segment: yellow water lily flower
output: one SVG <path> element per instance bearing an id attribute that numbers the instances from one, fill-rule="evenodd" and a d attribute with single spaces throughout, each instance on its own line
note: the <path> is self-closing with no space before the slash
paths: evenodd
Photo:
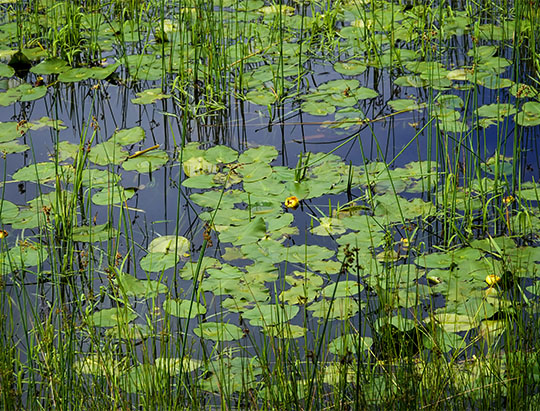
<path id="1" fill-rule="evenodd" d="M 502 277 L 492 274 L 486 276 L 485 281 L 489 286 L 493 286 L 499 282 L 500 282 L 501 278 Z"/>
<path id="2" fill-rule="evenodd" d="M 4 230 L 0 230 L 0 239 L 2 239 L 8 236 L 8 232 Z"/>
<path id="3" fill-rule="evenodd" d="M 299 204 L 299 199 L 295 196 L 291 196 L 287 198 L 284 203 L 286 207 L 294 210 L 298 208 Z"/>

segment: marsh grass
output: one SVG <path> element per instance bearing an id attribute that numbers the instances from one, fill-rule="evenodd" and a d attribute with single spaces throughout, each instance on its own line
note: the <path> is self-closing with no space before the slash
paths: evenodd
<path id="1" fill-rule="evenodd" d="M 13 260 L 2 262 L 0 361 L 1 404 L 4 409 L 205 409 L 360 409 L 479 408 L 536 409 L 540 369 L 538 342 L 539 323 L 537 293 L 523 288 L 537 286 L 535 271 L 525 280 L 518 274 L 525 259 L 489 240 L 502 235 L 524 245 L 535 242 L 537 205 L 529 200 L 513 197 L 524 185 L 531 135 L 508 118 L 497 123 L 495 150 L 491 149 L 492 134 L 465 126 L 479 121 L 478 111 L 483 97 L 476 84 L 462 98 L 464 116 L 457 132 L 446 131 L 440 107 L 453 109 L 456 101 L 440 99 L 440 88 L 425 87 L 428 119 L 406 146 L 421 146 L 420 137 L 426 135 L 427 149 L 418 148 L 418 160 L 427 159 L 422 196 L 439 210 L 434 216 L 410 218 L 397 200 L 398 219 L 385 227 L 370 227 L 366 235 L 380 262 L 366 261 L 362 246 L 351 244 L 339 250 L 337 274 L 321 275 L 331 287 L 326 304 L 313 316 L 306 302 L 315 289 L 309 289 L 307 247 L 300 304 L 301 320 L 291 324 L 281 298 L 291 266 L 278 263 L 279 277 L 269 294 L 276 311 L 262 316 L 260 329 L 249 325 L 238 310 L 241 338 L 231 340 L 223 330 L 210 338 L 194 334 L 195 324 L 228 324 L 225 310 L 204 286 L 207 257 L 218 250 L 216 220 L 234 168 L 230 168 L 207 226 L 193 224 L 193 238 L 200 238 L 189 290 L 184 291 L 176 255 L 173 285 L 169 283 L 166 297 L 190 301 L 184 318 L 164 311 L 159 291 L 143 299 L 117 278 L 125 271 L 145 278 L 135 256 L 149 248 L 151 229 L 139 234 L 125 193 L 113 181 L 106 206 L 107 240 L 97 243 L 74 240 L 81 222 L 94 236 L 92 218 L 96 214 L 84 172 L 90 169 L 88 148 L 105 138 L 90 113 L 85 120 L 70 168 L 63 167 L 58 132 L 53 132 L 55 178 L 36 184 L 41 199 L 36 205 L 37 231 L 17 233 L 21 255 L 9 254 L 10 246 L 2 239 L 2 252 L 11 259 L 23 259 L 24 247 L 42 246 L 32 268 Z M 263 76 L 274 99 L 266 107 L 284 107 L 288 97 L 301 94 L 309 83 L 309 65 L 303 63 L 303 51 L 317 59 L 336 55 L 342 46 L 336 38 L 341 10 L 337 2 L 299 4 L 301 24 L 297 33 L 286 25 L 286 13 L 273 3 L 275 13 L 260 18 L 268 24 L 268 37 L 243 23 L 252 10 L 199 1 L 176 4 L 165 0 L 157 2 L 115 1 L 108 3 L 34 2 L 28 21 L 20 3 L 15 4 L 18 49 L 41 43 L 49 57 L 60 57 L 74 67 L 97 66 L 104 57 L 120 59 L 135 83 L 147 79 L 139 69 L 173 95 L 174 113 L 163 103 L 164 121 L 177 120 L 181 138 L 171 130 L 172 147 L 179 155 L 174 159 L 183 166 L 193 121 L 201 128 L 227 115 L 235 96 L 244 98 L 249 71 L 267 65 L 258 58 L 265 56 L 273 67 Z M 496 314 L 484 316 L 482 304 L 463 309 L 479 324 L 475 330 L 441 320 L 439 308 L 459 294 L 460 278 L 447 281 L 456 294 L 426 295 L 424 288 L 439 280 L 426 278 L 426 268 L 405 263 L 437 250 L 457 253 L 478 239 L 488 239 L 487 251 L 495 272 L 501 263 L 504 281 L 485 288 L 483 305 L 496 293 Z M 540 69 L 538 49 L 539 12 L 528 2 L 465 2 L 468 16 L 488 21 L 510 12 L 515 22 L 528 21 L 531 28 L 518 34 L 503 52 L 513 60 L 512 80 L 518 83 Z M 385 163 L 379 173 L 363 173 L 365 191 L 343 205 L 329 204 L 327 212 L 313 204 L 316 226 L 360 202 L 363 209 L 375 214 L 381 200 L 376 190 L 381 175 L 392 197 L 399 198 L 399 180 L 372 121 L 366 121 L 375 155 L 371 157 L 358 131 L 328 153 L 357 143 L 366 171 L 378 160 Z M 445 2 L 428 4 L 413 2 L 422 34 L 407 47 L 419 49 L 426 62 L 439 62 L 444 57 L 437 48 L 461 48 L 431 29 L 451 15 Z M 383 14 L 370 15 L 360 2 L 356 7 L 367 47 L 366 59 L 391 72 L 404 70 L 395 41 L 386 44 L 374 27 L 387 25 Z M 176 182 L 175 249 L 179 246 L 185 207 L 194 207 L 181 188 L 186 176 L 179 172 Z M 360 278 L 352 304 L 359 314 L 334 317 L 334 310 L 350 310 L 337 296 L 339 281 Z M 302 154 L 292 172 L 298 184 L 307 179 L 308 170 L 325 160 Z M 162 55 L 159 65 L 149 68 L 129 55 L 144 54 L 153 47 Z M 482 45 L 480 23 L 476 23 L 469 43 L 473 61 L 479 61 Z M 347 192 L 351 198 L 357 176 L 352 163 L 347 168 Z M 299 55 L 290 57 L 286 50 L 295 34 L 299 36 Z M 112 318 L 90 317 L 105 306 L 118 309 Z M 105 26 L 113 32 L 114 46 L 99 41 Z M 440 79 L 437 69 L 428 72 L 423 80 L 431 85 Z M 143 320 L 136 328 L 129 320 L 136 311 Z M 265 306 L 254 298 L 253 308 L 262 314 Z M 161 284 L 168 276 L 164 268 L 156 275 Z M 352 336 L 348 344 L 334 342 L 342 336 Z M 508 173 L 506 157 L 510 151 L 513 162 Z M 4 168 L 3 199 L 9 172 Z M 437 173 L 431 173 L 431 162 L 441 165 Z M 389 46 L 390 65 L 381 51 Z M 285 74 L 292 60 L 296 74 Z M 506 146 L 510 133 L 513 137 L 511 150 Z M 197 303 L 209 309 L 200 314 Z M 296 339 L 297 327 L 306 330 Z M 256 296 L 256 286 L 247 290 Z"/>

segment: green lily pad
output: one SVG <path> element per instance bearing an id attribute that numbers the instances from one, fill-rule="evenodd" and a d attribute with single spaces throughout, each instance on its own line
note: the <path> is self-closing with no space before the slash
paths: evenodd
<path id="1" fill-rule="evenodd" d="M 139 263 L 142 269 L 148 272 L 163 272 L 163 271 L 173 267 L 181 261 L 181 258 L 173 253 L 166 254 L 158 252 L 156 253 L 149 253 L 140 260 Z"/>
<path id="2" fill-rule="evenodd" d="M 123 187 L 117 186 L 110 188 L 105 188 L 98 192 L 92 195 L 92 202 L 97 205 L 110 205 L 115 204 L 122 203 L 130 199 L 135 194 L 135 190 L 131 189 L 124 189 Z"/>
<path id="3" fill-rule="evenodd" d="M 224 323 L 220 322 L 203 322 L 196 328 L 192 331 L 199 337 L 217 341 L 230 341 L 242 339 L 244 335 L 241 328 L 233 324 Z"/>
<path id="4" fill-rule="evenodd" d="M 207 311 L 205 307 L 201 304 L 195 301 L 191 302 L 190 300 L 179 300 L 167 299 L 163 304 L 163 308 L 168 314 L 176 317 L 185 318 L 194 318 L 198 315 L 204 315 Z"/>
<path id="5" fill-rule="evenodd" d="M 262 217 L 257 217 L 248 224 L 239 226 L 231 226 L 219 232 L 219 237 L 220 241 L 226 243 L 230 242 L 234 245 L 243 245 L 257 242 L 266 235 L 266 224 Z"/>
<path id="6" fill-rule="evenodd" d="M 20 100 L 20 99 L 22 95 L 22 91 L 21 91 L 18 87 L 9 89 L 5 92 L 0 93 L 0 105 L 3 106 L 9 106 L 14 103 Z"/>
<path id="7" fill-rule="evenodd" d="M 0 77 L 11 77 L 15 74 L 15 70 L 10 66 L 4 63 L 0 63 Z"/>
<path id="8" fill-rule="evenodd" d="M 302 263 L 306 264 L 310 261 L 317 260 L 325 260 L 334 256 L 335 251 L 329 249 L 321 246 L 313 245 L 307 245 L 303 246 L 299 245 L 297 246 L 292 246 L 287 249 L 287 261 L 294 263 Z"/>
<path id="9" fill-rule="evenodd" d="M 58 58 L 54 57 L 52 58 L 46 59 L 30 69 L 31 72 L 35 74 L 42 75 L 59 74 L 70 69 L 70 68 L 67 62 Z"/>
<path id="10" fill-rule="evenodd" d="M 370 349 L 373 344 L 373 339 L 370 337 L 362 337 L 357 334 L 346 334 L 336 338 L 329 343 L 328 347 L 328 351 L 333 354 L 343 356 L 349 353 L 353 354 Z"/>
<path id="11" fill-rule="evenodd" d="M 7 274 L 13 271 L 19 270 L 25 267 L 33 267 L 42 264 L 47 258 L 47 254 L 41 244 L 26 241 L 25 243 L 11 248 L 11 250 L 0 253 L 0 273 Z M 13 223 L 12 227 L 16 228 Z"/>
<path id="12" fill-rule="evenodd" d="M 183 163 L 183 168 L 184 172 L 187 177 L 192 177 L 201 175 L 206 174 L 215 173 L 218 169 L 216 165 L 211 163 L 204 159 L 201 155 L 200 157 L 194 157 L 190 158 Z"/>
<path id="13" fill-rule="evenodd" d="M 336 298 L 347 297 L 351 297 L 356 295 L 360 293 L 363 289 L 363 285 L 356 281 L 345 280 L 347 281 L 340 281 L 336 283 L 330 284 L 323 288 L 320 293 L 324 297 L 330 298 L 333 296 Z"/>
<path id="14" fill-rule="evenodd" d="M 243 318 L 249 320 L 250 324 L 256 326 L 267 326 L 281 324 L 285 323 L 293 319 L 299 313 L 299 307 L 295 305 L 269 304 L 258 304 L 253 308 L 242 313 Z"/>
<path id="15" fill-rule="evenodd" d="M 129 274 L 119 272 L 116 276 L 116 280 L 122 293 L 131 297 L 137 297 L 152 298 L 157 296 L 160 294 L 168 292 L 168 287 L 158 281 L 146 280 L 140 280 Z"/>
<path id="16" fill-rule="evenodd" d="M 339 235 L 345 233 L 346 229 L 340 219 L 335 218 L 323 217 L 319 219 L 319 225 L 313 228 L 312 231 L 313 234 L 322 236 Z"/>
<path id="17" fill-rule="evenodd" d="M 331 320 L 337 319 L 338 320 L 345 320 L 354 316 L 360 309 L 358 302 L 351 298 L 337 298 L 332 301 L 328 299 L 323 299 L 312 304 L 307 307 L 307 310 L 311 311 L 313 316 L 321 319 L 325 319 L 327 318 Z"/>
<path id="18" fill-rule="evenodd" d="M 133 128 L 117 130 L 110 139 L 113 143 L 121 145 L 128 145 L 137 143 L 145 138 L 145 130 L 141 127 L 138 126 Z"/>
<path id="19" fill-rule="evenodd" d="M 0 122 L 0 143 L 9 141 L 14 140 L 20 137 L 28 130 L 24 125 L 20 127 L 18 122 L 12 121 L 14 122 Z"/>
<path id="20" fill-rule="evenodd" d="M 119 325 L 122 326 L 127 326 L 127 324 L 137 318 L 137 314 L 129 308 L 125 307 L 123 308 L 114 308 L 106 309 L 99 311 L 93 313 L 86 318 L 86 322 L 90 325 L 98 327 L 111 327 Z"/>
<path id="21" fill-rule="evenodd" d="M 72 68 L 61 72 L 58 76 L 58 80 L 62 82 L 72 83 L 73 82 L 83 81 L 92 78 L 93 73 L 91 68 L 84 67 L 80 68 Z"/>
<path id="22" fill-rule="evenodd" d="M 153 150 L 133 158 L 129 158 L 122 163 L 122 167 L 127 171 L 138 171 L 140 174 L 145 172 L 149 173 L 156 170 L 160 168 L 164 165 L 169 161 L 169 156 L 165 151 L 161 150 Z"/>
<path id="23" fill-rule="evenodd" d="M 264 179 L 268 177 L 272 174 L 272 169 L 270 165 L 266 163 L 262 162 L 255 162 L 242 165 L 235 170 L 242 175 L 244 182 L 249 183 L 258 181 Z"/>
<path id="24" fill-rule="evenodd" d="M 433 319 L 444 331 L 454 333 L 463 331 L 467 331 L 471 329 L 475 328 L 481 323 L 478 319 L 473 316 L 468 315 L 464 315 L 449 313 L 444 313 L 442 314 L 436 314 Z"/>
<path id="25" fill-rule="evenodd" d="M 73 228 L 72 237 L 73 241 L 84 242 L 99 242 L 106 241 L 116 235 L 116 230 L 110 226 L 110 224 L 106 223 L 101 225 L 91 226 L 79 226 Z"/>
<path id="26" fill-rule="evenodd" d="M 102 143 L 93 146 L 88 154 L 88 159 L 96 164 L 104 166 L 111 164 L 115 164 L 117 165 L 121 163 L 128 157 L 128 153 L 123 149 L 121 145 L 108 140 Z"/>
<path id="27" fill-rule="evenodd" d="M 446 331 L 442 328 L 437 327 L 432 335 L 424 335 L 423 340 L 424 346 L 429 349 L 436 349 L 441 352 L 445 353 L 453 349 L 465 348 L 467 346 L 466 342 L 464 338 L 458 334 L 454 332 L 450 332 Z"/>
<path id="28" fill-rule="evenodd" d="M 36 100 L 41 98 L 45 96 L 47 92 L 47 86 L 34 86 L 30 84 L 23 84 L 17 87 L 18 91 L 21 93 L 20 100 L 23 102 Z"/>
<path id="29" fill-rule="evenodd" d="M 216 183 L 214 180 L 215 175 L 211 174 L 203 174 L 201 175 L 197 175 L 186 179 L 182 181 L 182 186 L 189 188 L 207 189 L 219 186 L 220 184 Z"/>
<path id="30" fill-rule="evenodd" d="M 353 76 L 362 74 L 368 67 L 362 62 L 358 60 L 349 60 L 345 62 L 338 62 L 334 64 L 334 70 L 340 74 Z"/>
<path id="31" fill-rule="evenodd" d="M 269 163 L 273 161 L 277 157 L 278 153 L 274 146 L 259 146 L 261 147 L 251 148 L 242 153 L 238 159 L 238 163 L 253 163 L 258 162 Z"/>
<path id="32" fill-rule="evenodd" d="M 13 174 L 12 178 L 16 181 L 35 181 L 44 182 L 52 180 L 56 178 L 57 167 L 54 163 L 50 162 L 41 162 L 43 163 L 31 164 L 25 167 L 21 168 Z"/>
<path id="33" fill-rule="evenodd" d="M 238 157 L 238 152 L 227 146 L 219 145 L 211 148 L 204 152 L 204 159 L 213 164 L 228 164 L 234 162 Z"/>
<path id="34" fill-rule="evenodd" d="M 131 99 L 132 104 L 141 104 L 139 105 L 151 104 L 157 101 L 162 99 L 171 97 L 171 95 L 162 93 L 162 88 L 155 88 L 153 89 L 148 89 L 138 93 L 136 98 Z"/>
<path id="35" fill-rule="evenodd" d="M 17 141 L 8 141 L 10 142 L 0 143 L 0 153 L 6 154 L 19 153 L 27 151 L 30 147 L 29 146 L 25 144 L 21 144 Z"/>
<path id="36" fill-rule="evenodd" d="M 16 218 L 19 212 L 19 208 L 11 202 L 7 200 L 1 199 L 0 202 L 0 222 L 3 224 L 10 224 L 13 219 Z"/>
<path id="37" fill-rule="evenodd" d="M 186 238 L 181 236 L 169 235 L 156 237 L 149 245 L 148 250 L 151 253 L 162 253 L 167 254 L 176 252 L 179 257 L 186 257 L 188 252 L 190 248 L 190 241 Z"/>
<path id="38" fill-rule="evenodd" d="M 264 105 L 264 106 L 272 104 L 276 101 L 277 97 L 276 94 L 266 89 L 257 89 L 251 91 L 246 94 L 246 99 L 250 102 L 254 104 L 260 105 Z"/>
<path id="39" fill-rule="evenodd" d="M 387 103 L 394 111 L 412 111 L 414 110 L 419 111 L 426 107 L 425 103 L 418 104 L 416 100 L 411 99 L 395 99 L 397 100 L 392 100 Z"/>
<path id="40" fill-rule="evenodd" d="M 324 102 L 309 101 L 302 103 L 301 108 L 304 111 L 312 115 L 321 116 L 326 116 L 334 113 L 336 109 L 334 105 Z"/>
<path id="41" fill-rule="evenodd" d="M 287 323 L 283 324 L 279 324 L 263 326 L 262 330 L 265 335 L 270 336 L 274 338 L 287 339 L 293 339 L 305 337 L 307 334 L 308 330 L 304 327 L 297 325 Z"/>

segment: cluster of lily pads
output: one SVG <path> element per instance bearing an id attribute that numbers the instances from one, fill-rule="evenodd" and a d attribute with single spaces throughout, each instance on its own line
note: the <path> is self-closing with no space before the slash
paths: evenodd
<path id="1" fill-rule="evenodd" d="M 303 111 L 345 128 L 364 123 L 367 119 L 366 108 L 361 102 L 379 96 L 380 92 L 361 85 L 358 79 L 368 68 L 398 70 L 400 76 L 392 76 L 394 87 L 402 89 L 409 95 L 386 102 L 393 112 L 428 109 L 428 116 L 436 118 L 440 130 L 463 134 L 473 127 L 490 127 L 511 116 L 522 126 L 540 125 L 540 104 L 535 83 L 515 82 L 510 71 L 513 62 L 505 57 L 505 47 L 513 41 L 534 41 L 535 29 L 532 20 L 522 19 L 519 24 L 509 18 L 497 23 L 477 24 L 470 10 L 464 11 L 438 6 L 417 5 L 413 7 L 386 1 L 368 2 L 360 5 L 355 2 L 343 2 L 325 11 L 322 5 L 314 6 L 308 14 L 303 7 L 269 6 L 262 1 L 249 0 L 240 2 L 226 1 L 197 12 L 196 4 L 181 9 L 178 15 L 159 20 L 142 20 L 112 21 L 104 16 L 101 10 L 88 10 L 78 16 L 80 46 L 93 43 L 105 60 L 86 65 L 55 55 L 40 47 L 4 50 L 0 55 L 15 61 L 0 64 L 0 75 L 7 78 L 14 76 L 16 65 L 23 57 L 27 68 L 37 76 L 46 76 L 45 81 L 4 83 L 5 92 L 0 93 L 0 104 L 6 106 L 18 101 L 29 101 L 42 98 L 51 84 L 119 79 L 119 66 L 127 75 L 125 80 L 163 80 L 162 87 L 142 90 L 132 101 L 136 104 L 148 104 L 171 96 L 167 89 L 184 96 L 181 101 L 193 103 L 197 95 L 203 95 L 208 106 L 225 108 L 229 93 L 223 94 L 223 86 L 252 103 L 265 106 L 284 102 L 288 94 L 299 100 Z M 326 63 L 319 61 L 321 42 L 325 51 L 340 47 L 333 68 L 340 79 L 306 87 L 306 76 L 310 74 L 308 62 L 324 67 Z M 463 99 L 471 89 L 489 90 L 500 96 L 499 102 L 482 105 Z M 441 63 L 454 48 L 450 44 L 455 38 L 463 42 L 463 61 L 456 67 Z M 70 13 L 59 6 L 38 5 L 42 14 L 52 13 L 60 25 L 69 23 Z M 224 50 L 218 59 L 212 57 L 209 44 L 202 46 L 194 40 L 210 33 Z M 15 22 L 0 25 L 0 38 L 16 43 L 18 34 Z M 29 35 L 45 45 L 39 25 L 28 25 Z M 437 91 L 437 97 L 408 98 L 427 88 Z M 212 19 L 218 19 L 223 26 L 219 33 L 213 33 Z M 146 40 L 144 51 L 131 52 L 142 38 Z M 172 75 L 173 82 L 166 81 L 163 74 Z M 204 14 L 204 25 L 198 12 Z"/>
<path id="2" fill-rule="evenodd" d="M 258 389 L 259 397 L 302 398 L 311 390 L 307 352 L 324 341 L 321 382 L 333 386 L 357 382 L 359 363 L 388 359 L 385 336 L 388 332 L 415 347 L 394 353 L 417 356 L 417 378 L 426 382 L 436 370 L 423 353 L 446 353 L 445 366 L 464 375 L 455 392 L 483 393 L 475 388 L 492 383 L 481 360 L 461 365 L 454 360 L 471 351 L 497 350 L 517 317 L 536 317 L 539 292 L 537 238 L 540 220 L 534 211 L 540 197 L 536 183 L 509 184 L 518 160 L 497 156 L 478 160 L 479 168 L 465 185 L 446 162 L 416 161 L 397 167 L 378 160 L 352 165 L 334 154 L 303 153 L 296 167 L 276 166 L 277 149 L 270 146 L 252 147 L 240 153 L 223 145 L 188 143 L 173 154 L 147 142 L 141 126 L 118 130 L 100 142 L 63 139 L 50 150 L 50 159 L 41 158 L 4 176 L 3 184 L 19 184 L 36 187 L 36 197 L 24 203 L 2 197 L 0 204 L 0 273 L 5 283 L 16 284 L 29 276 L 47 284 L 54 272 L 76 283 L 85 279 L 88 259 L 65 254 L 67 249 L 93 259 L 103 301 L 89 295 L 77 305 L 81 339 L 91 336 L 92 348 L 80 353 L 75 368 L 83 380 L 89 374 L 107 381 L 119 381 L 124 391 L 149 393 L 168 388 L 172 377 L 189 373 L 201 378 L 195 384 L 206 393 L 243 392 Z M 151 104 L 167 98 L 188 108 L 226 108 L 231 95 L 257 106 L 287 103 L 333 127 L 347 128 L 370 123 L 366 101 L 382 107 L 381 117 L 412 111 L 421 112 L 443 132 L 460 134 L 510 121 L 521 127 L 540 126 L 540 101 L 535 78 L 515 75 L 507 46 L 532 42 L 537 31 L 532 17 L 480 25 L 471 12 L 422 3 L 412 7 L 388 1 L 344 1 L 327 8 L 324 4 L 275 6 L 259 0 L 227 1 L 211 6 L 189 2 L 140 17 L 114 9 L 76 10 L 76 42 L 56 48 L 42 30 L 47 19 L 58 22 L 57 35 L 72 24 L 70 2 L 35 2 L 34 24 L 24 25 L 25 45 L 14 20 L 1 25 L 0 106 L 16 108 L 53 95 L 52 90 L 76 87 L 141 85 L 131 104 Z M 122 182 L 123 174 L 153 174 L 157 169 L 180 167 L 182 187 L 190 206 L 197 210 L 201 239 L 167 234 L 127 239 L 128 226 L 90 221 L 95 209 L 130 213 L 132 197 L 146 193 Z M 279 391 L 266 374 L 271 367 L 257 349 L 278 344 L 305 345 L 306 357 L 300 356 L 298 392 Z M 61 135 L 65 127 L 60 119 L 43 118 L 0 122 L 0 152 L 5 156 L 30 150 L 27 138 L 34 130 L 49 126 Z M 159 354 L 140 360 L 117 353 L 118 346 L 139 342 L 161 344 Z M 367 87 L 367 78 L 382 73 L 392 81 L 392 97 L 386 101 L 382 83 Z M 366 399 L 376 401 L 385 382 L 380 377 L 364 385 Z M 470 97 L 484 91 L 496 99 L 483 105 Z M 167 351 L 163 336 L 174 336 L 175 348 Z M 500 370 L 510 381 L 512 369 L 504 363 Z M 459 62 L 446 63 L 457 49 Z M 332 67 L 330 77 L 315 72 Z M 458 237 L 446 238 L 449 225 Z M 388 386 L 387 395 L 394 395 L 398 387 Z M 142 304 L 154 307 L 151 311 L 139 310 Z M 125 244 L 134 240 L 142 251 Z M 87 49 L 100 58 L 84 56 Z M 538 374 L 538 362 L 529 365 Z M 115 249 L 119 255 L 103 255 Z"/>
<path id="3" fill-rule="evenodd" d="M 0 217 L 7 236 L 1 240 L 0 268 L 5 278 L 33 270 L 39 279 L 51 248 L 46 236 L 27 237 L 25 241 L 12 242 L 18 229 L 35 229 L 53 222 L 59 214 L 58 189 L 68 194 L 75 186 L 83 188 L 83 204 L 94 203 L 93 207 L 119 205 L 127 207 L 134 191 L 123 188 L 118 170 L 148 172 L 180 164 L 186 178 L 181 181 L 206 228 L 205 235 L 219 250 L 218 256 L 193 255 L 194 246 L 188 238 L 175 235 L 158 236 L 150 242 L 146 254 L 136 262 L 146 274 L 147 280 L 121 270 L 123 265 L 115 267 L 111 285 L 123 299 L 111 308 L 97 306 L 81 320 L 90 327 L 108 328 L 106 335 L 114 340 L 149 338 L 157 332 L 135 311 L 135 302 L 156 297 L 165 315 L 190 322 L 189 338 L 212 342 L 247 341 L 246 331 L 234 320 L 239 317 L 253 330 L 261 330 L 268 338 L 291 339 L 315 337 L 311 323 L 341 321 L 351 324 L 350 333 L 333 332 L 328 351 L 338 357 L 358 351 L 358 337 L 362 342 L 362 351 L 378 355 L 377 336 L 388 325 L 403 333 L 422 329 L 421 346 L 442 351 L 465 350 L 474 338 L 494 340 L 509 323 L 503 317 L 537 296 L 539 248 L 520 246 L 509 236 L 489 237 L 452 250 L 427 254 L 417 238 L 423 238 L 421 230 L 413 231 L 401 241 L 395 241 L 398 227 L 432 227 L 426 222 L 446 214 L 444 202 L 428 201 L 418 196 L 429 183 L 436 187 L 438 164 L 417 161 L 391 170 L 383 163 L 372 162 L 359 167 L 345 164 L 336 154 L 308 153 L 300 158 L 297 168 L 272 165 L 278 153 L 273 146 L 259 146 L 240 153 L 224 145 L 202 149 L 198 143 L 188 143 L 181 152 L 182 163 L 155 147 L 130 153 L 127 148 L 144 139 L 144 131 L 139 127 L 116 131 L 110 138 L 87 149 L 68 142 L 59 142 L 55 160 L 30 164 L 13 173 L 11 182 L 29 182 L 41 185 L 43 193 L 23 206 L 2 199 Z M 126 378 L 125 389 L 140 390 L 139 372 L 174 373 L 212 366 L 193 359 L 158 357 L 153 364 L 135 366 L 113 361 L 104 366 L 93 353 L 78 362 L 79 372 L 103 375 L 114 372 Z M 117 237 L 117 230 L 109 225 L 80 224 L 74 207 L 72 241 L 97 244 Z M 175 296 L 169 287 L 175 271 L 198 292 Z M 231 365 L 231 391 L 246 389 L 241 372 Z M 218 374 L 212 373 L 202 383 L 202 389 L 217 390 Z M 338 200 L 324 214 L 320 199 L 330 196 Z M 335 381 L 335 363 L 328 362 L 328 382 Z M 89 163 L 77 174 L 74 160 L 83 158 Z M 15 123 L 3 123 L 17 137 L 21 132 Z M 360 326 L 360 318 L 371 313 L 377 313 L 369 323 Z M 531 215 L 527 229 L 536 231 L 538 218 Z M 535 187 L 516 194 L 531 200 Z M 255 371 L 250 388 L 262 384 Z M 483 208 L 483 201 L 473 197 L 474 207 Z M 329 247 L 305 243 L 306 232 L 310 242 L 329 244 Z M 519 290 L 517 299 L 509 297 L 509 290 Z M 353 200 L 344 202 L 343 194 L 349 192 Z M 220 313 L 219 320 L 212 320 L 211 311 Z M 50 181 L 56 190 L 45 192 Z M 234 356 L 226 361 L 244 361 Z M 510 224 L 517 224 L 513 212 Z"/>

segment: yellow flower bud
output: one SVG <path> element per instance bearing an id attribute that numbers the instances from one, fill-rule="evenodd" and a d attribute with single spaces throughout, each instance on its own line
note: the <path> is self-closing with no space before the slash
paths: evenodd
<path id="1" fill-rule="evenodd" d="M 499 282 L 500 282 L 501 278 L 502 277 L 492 274 L 486 276 L 485 281 L 489 286 L 493 286 Z"/>
<path id="2" fill-rule="evenodd" d="M 291 196 L 286 199 L 284 204 L 285 204 L 286 207 L 294 210 L 298 208 L 299 204 L 299 199 L 295 196 Z"/>

